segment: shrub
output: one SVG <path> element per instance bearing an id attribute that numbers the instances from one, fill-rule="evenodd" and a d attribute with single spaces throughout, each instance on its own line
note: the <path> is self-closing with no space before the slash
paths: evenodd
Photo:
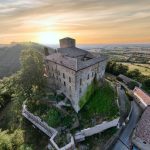
<path id="1" fill-rule="evenodd" d="M 137 83 L 138 82 L 132 81 L 127 84 L 130 89 L 132 90 L 136 87 L 135 86 L 139 87 L 139 84 Z"/>
<path id="2" fill-rule="evenodd" d="M 60 125 L 61 121 L 61 116 L 60 112 L 56 109 L 54 108 L 50 108 L 45 117 L 43 117 L 44 121 L 48 123 L 48 125 L 54 127 L 58 127 Z"/>
<path id="3" fill-rule="evenodd" d="M 145 80 L 144 82 L 145 86 L 150 87 L 150 78 L 146 79 Z"/>
<path id="4" fill-rule="evenodd" d="M 20 146 L 24 143 L 23 130 L 18 129 L 13 132 L 15 133 L 9 133 L 8 130 L 2 131 L 0 131 L 0 150 L 8 150 L 19 149 Z"/>

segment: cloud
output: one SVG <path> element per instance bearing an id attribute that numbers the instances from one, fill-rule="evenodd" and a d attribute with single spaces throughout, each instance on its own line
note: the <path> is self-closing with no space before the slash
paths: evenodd
<path id="1" fill-rule="evenodd" d="M 115 37 L 120 38 L 123 34 L 126 39 L 131 37 L 131 33 L 136 35 L 135 39 L 139 36 L 143 35 L 148 36 L 149 32 L 147 32 L 148 27 L 150 27 L 150 0 L 114 0 L 78 0 L 74 1 L 70 0 L 61 0 L 57 1 L 51 0 L 4 0 L 6 1 L 0 0 L 0 21 L 1 19 L 0 28 L 0 35 L 6 37 L 10 34 L 8 41 L 13 39 L 13 34 L 19 33 L 20 36 L 26 33 L 33 35 L 38 32 L 64 32 L 68 34 L 73 34 L 82 36 L 82 40 L 85 36 L 85 40 L 90 41 L 86 38 L 88 38 L 88 33 L 98 39 L 102 38 L 106 39 L 111 37 L 113 41 Z M 131 32 L 127 31 L 131 30 Z M 32 35 L 31 38 L 32 41 Z"/>

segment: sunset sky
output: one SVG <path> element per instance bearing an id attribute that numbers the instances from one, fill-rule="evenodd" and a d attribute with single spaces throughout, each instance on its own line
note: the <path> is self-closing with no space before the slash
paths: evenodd
<path id="1" fill-rule="evenodd" d="M 13 41 L 32 41 L 41 43 L 46 44 L 57 44 L 59 39 L 65 37 L 71 37 L 76 38 L 78 43 L 90 44 L 113 43 L 135 43 L 150 42 L 150 0 L 0 0 L 0 43 L 9 43 Z"/>

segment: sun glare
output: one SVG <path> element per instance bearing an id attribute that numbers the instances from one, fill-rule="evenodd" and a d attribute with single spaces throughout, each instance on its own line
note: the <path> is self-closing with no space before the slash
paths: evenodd
<path id="1" fill-rule="evenodd" d="M 58 44 L 59 39 L 63 37 L 59 34 L 54 32 L 41 32 L 39 33 L 38 33 L 37 37 L 38 35 L 37 39 L 38 37 L 38 42 L 44 44 Z"/>

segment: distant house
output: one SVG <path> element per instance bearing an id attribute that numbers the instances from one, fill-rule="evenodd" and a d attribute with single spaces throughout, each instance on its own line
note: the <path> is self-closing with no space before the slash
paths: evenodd
<path id="1" fill-rule="evenodd" d="M 140 150 L 150 150 L 150 106 L 148 106 L 143 113 L 140 120 L 139 121 L 136 128 L 135 128 L 132 138 L 133 150 L 134 148 L 134 147 Z"/>
<path id="2" fill-rule="evenodd" d="M 76 111 L 77 113 L 80 109 L 79 102 L 81 97 L 84 95 L 87 89 L 88 85 L 92 82 L 94 78 L 101 79 L 103 79 L 105 72 L 106 65 L 107 61 L 107 57 L 103 56 L 95 56 L 91 53 L 89 52 L 76 47 L 76 43 L 75 39 L 69 38 L 65 38 L 60 40 L 60 48 L 58 48 L 55 52 L 55 53 L 48 55 L 48 53 L 46 53 L 46 55 L 45 59 L 48 72 L 48 79 L 53 82 L 55 83 L 50 83 L 50 85 L 56 85 L 57 90 L 59 90 L 71 101 L 72 105 Z"/>
<path id="3" fill-rule="evenodd" d="M 135 87 L 133 91 L 133 94 L 135 98 L 135 100 L 140 106 L 143 110 L 148 106 L 150 106 L 150 96 L 145 92 L 141 89 L 137 87 Z"/>

